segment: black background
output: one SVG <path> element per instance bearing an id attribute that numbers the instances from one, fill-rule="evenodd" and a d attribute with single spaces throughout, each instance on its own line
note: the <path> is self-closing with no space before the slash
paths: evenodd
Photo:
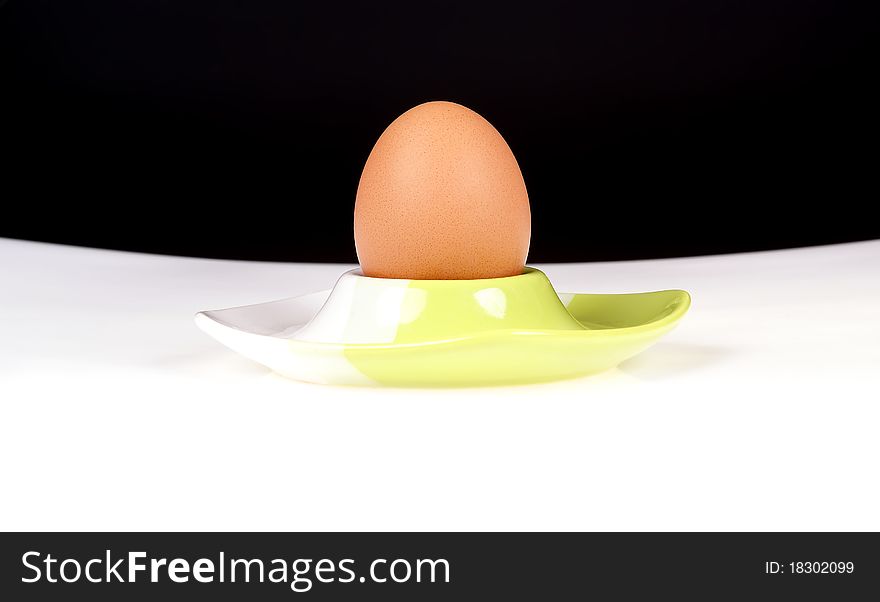
<path id="1" fill-rule="evenodd" d="M 351 215 L 359 173 L 375 139 L 392 119 L 411 106 L 432 99 L 455 100 L 480 112 L 501 131 L 518 157 L 529 189 L 533 215 L 532 261 L 562 261 L 687 255 L 806 245 L 878 237 L 880 230 L 867 211 L 877 198 L 877 3 L 832 0 L 555 2 L 305 3 L 287 1 L 155 0 L 11 0 L 0 7 L 0 44 L 5 161 L 0 235 L 152 252 L 274 260 L 354 261 Z"/>
<path id="2" fill-rule="evenodd" d="M 367 533 L 23 533 L 0 535 L 0 590 L 11 600 L 159 600 L 167 601 L 203 599 L 220 600 L 627 600 L 866 600 L 875 598 L 880 575 L 880 550 L 877 533 L 410 533 L 383 534 Z M 20 580 L 35 575 L 22 564 L 22 554 L 33 550 L 57 559 L 76 558 L 84 565 L 89 558 L 104 558 L 107 549 L 115 560 L 126 557 L 129 551 L 146 551 L 150 558 L 210 558 L 218 563 L 220 550 L 229 558 L 262 558 L 268 567 L 273 559 L 355 559 L 354 572 L 363 577 L 374 559 L 445 559 L 449 562 L 450 583 L 316 583 L 312 564 L 312 590 L 294 594 L 286 584 L 229 582 L 222 582 L 173 584 L 165 577 L 154 585 L 141 573 L 136 583 L 90 584 L 83 579 L 75 584 L 41 582 L 27 585 Z M 788 562 L 854 562 L 853 574 L 791 574 Z M 766 561 L 784 563 L 785 574 L 766 574 Z M 57 579 L 58 562 L 52 568 Z M 119 573 L 128 574 L 124 564 Z"/>

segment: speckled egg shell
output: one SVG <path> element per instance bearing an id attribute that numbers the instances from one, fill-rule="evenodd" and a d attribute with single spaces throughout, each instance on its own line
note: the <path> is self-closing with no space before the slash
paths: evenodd
<path id="1" fill-rule="evenodd" d="M 448 102 L 430 102 L 413 108 L 396 119 L 379 138 L 366 163 L 357 190 L 354 220 L 355 242 L 363 274 L 373 277 L 417 279 L 469 279 L 506 277 L 522 273 L 528 252 L 530 237 L 530 208 L 524 180 L 514 155 L 498 131 L 480 115 L 463 106 Z"/>

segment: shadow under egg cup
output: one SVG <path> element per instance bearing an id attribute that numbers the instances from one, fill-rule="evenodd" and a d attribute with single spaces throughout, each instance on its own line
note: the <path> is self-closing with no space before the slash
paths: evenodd
<path id="1" fill-rule="evenodd" d="M 686 291 L 674 290 L 632 294 L 558 294 L 542 271 L 527 267 L 521 275 L 502 278 L 467 280 L 405 280 L 364 277 L 357 269 L 344 273 L 331 291 L 263 304 L 198 313 L 196 319 L 198 326 L 221 343 L 285 376 L 300 380 L 328 384 L 404 386 L 477 386 L 533 383 L 582 376 L 606 370 L 641 352 L 674 327 L 690 306 L 690 297 Z"/>

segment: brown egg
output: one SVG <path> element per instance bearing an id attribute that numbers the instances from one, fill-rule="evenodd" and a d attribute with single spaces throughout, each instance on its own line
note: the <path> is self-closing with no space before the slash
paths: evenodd
<path id="1" fill-rule="evenodd" d="M 514 155 L 498 131 L 480 115 L 460 105 L 448 102 L 429 102 L 410 109 L 391 123 L 378 140 L 367 160 L 357 190 L 354 219 L 354 230 L 357 252 L 363 273 L 371 277 L 414 279 L 470 279 L 503 277 L 521 274 L 527 257 L 530 239 L 530 208 L 524 180 Z"/>

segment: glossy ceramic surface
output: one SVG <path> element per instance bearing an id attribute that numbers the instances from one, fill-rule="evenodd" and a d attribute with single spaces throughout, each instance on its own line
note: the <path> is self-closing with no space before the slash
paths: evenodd
<path id="1" fill-rule="evenodd" d="M 333 290 L 264 304 L 198 313 L 195 320 L 201 329 L 228 347 L 284 375 L 304 381 L 339 384 L 410 386 L 472 386 L 537 382 L 592 374 L 612 367 L 647 348 L 675 325 L 689 308 L 689 294 L 679 290 L 617 295 L 557 294 L 543 272 L 529 268 L 521 276 L 480 280 L 405 280 L 366 278 L 355 271 L 344 273 Z"/>

